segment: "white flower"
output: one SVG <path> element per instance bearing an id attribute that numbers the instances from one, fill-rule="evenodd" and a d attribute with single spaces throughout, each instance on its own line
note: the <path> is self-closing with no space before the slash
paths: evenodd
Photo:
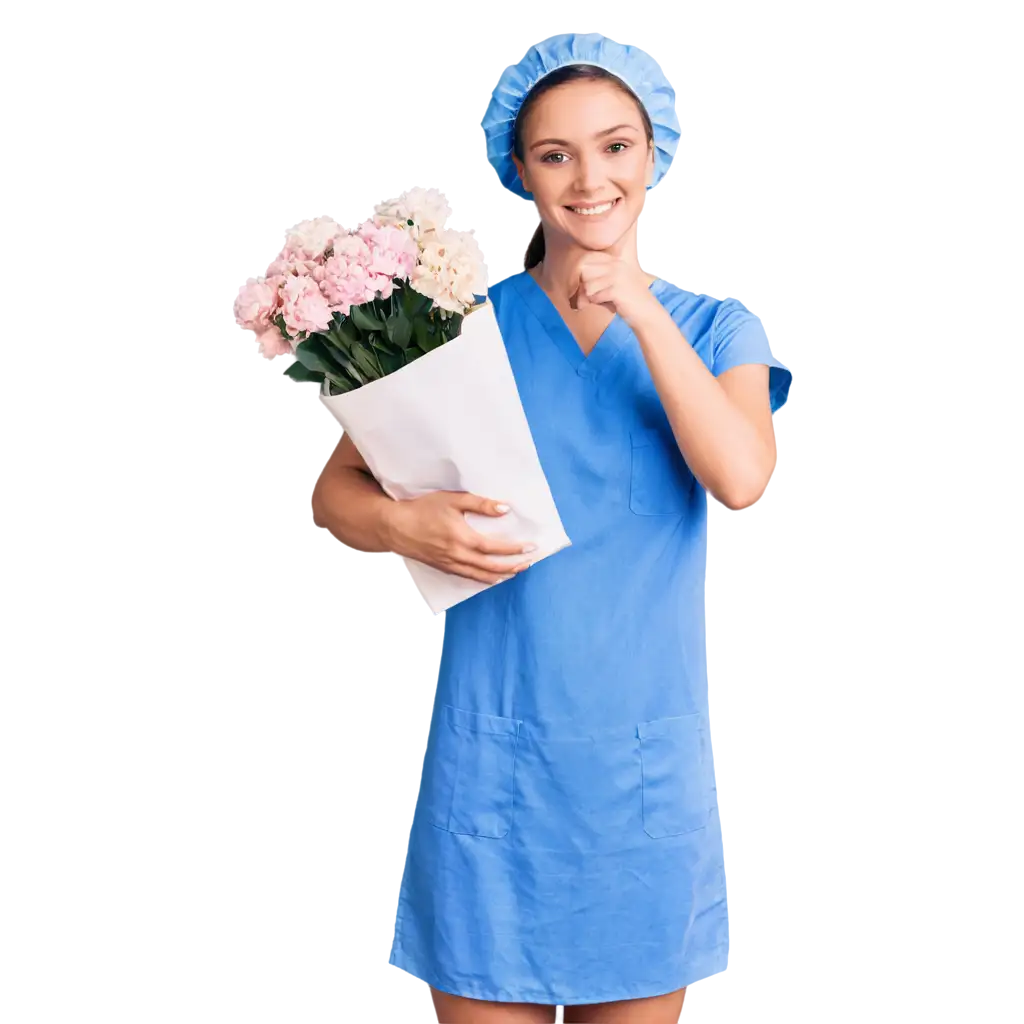
<path id="1" fill-rule="evenodd" d="M 403 193 L 398 197 L 379 204 L 375 207 L 375 215 L 380 223 L 402 226 L 411 233 L 414 238 L 421 243 L 443 228 L 451 211 L 445 196 L 435 188 L 427 189 L 416 187 Z M 407 222 L 413 220 L 412 226 Z"/>
<path id="2" fill-rule="evenodd" d="M 474 303 L 474 295 L 486 294 L 487 271 L 482 252 L 471 231 L 462 232 L 449 230 L 436 232 L 422 241 L 419 260 L 409 280 L 413 289 L 432 298 L 436 305 L 445 310 L 461 313 Z"/>
<path id="3" fill-rule="evenodd" d="M 285 248 L 305 259 L 313 260 L 321 257 L 327 247 L 337 235 L 345 234 L 345 230 L 330 217 L 323 216 L 310 220 L 304 220 L 290 228 L 286 233 Z"/>

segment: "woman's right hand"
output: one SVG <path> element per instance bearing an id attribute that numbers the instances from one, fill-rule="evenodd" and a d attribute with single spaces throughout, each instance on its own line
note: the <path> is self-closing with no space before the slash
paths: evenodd
<path id="1" fill-rule="evenodd" d="M 424 563 L 440 570 L 490 584 L 499 582 L 529 567 L 530 561 L 515 562 L 488 557 L 497 555 L 525 554 L 536 546 L 485 535 L 471 528 L 462 514 L 467 511 L 496 516 L 503 515 L 498 502 L 469 492 L 439 490 L 410 499 L 393 501 L 384 511 L 391 548 L 396 553 Z"/>

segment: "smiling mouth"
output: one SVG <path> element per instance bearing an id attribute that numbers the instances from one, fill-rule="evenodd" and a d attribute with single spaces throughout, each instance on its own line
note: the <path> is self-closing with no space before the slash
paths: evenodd
<path id="1" fill-rule="evenodd" d="M 599 219 L 605 216 L 613 210 L 622 198 L 618 197 L 607 205 L 607 203 L 588 208 L 577 208 L 567 205 L 564 208 L 579 216 Z M 599 212 L 587 212 L 591 209 Z"/>

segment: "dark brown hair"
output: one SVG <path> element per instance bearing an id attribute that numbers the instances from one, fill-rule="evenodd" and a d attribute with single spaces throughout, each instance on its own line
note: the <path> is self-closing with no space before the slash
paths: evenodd
<path id="1" fill-rule="evenodd" d="M 531 89 L 521 106 L 515 121 L 513 151 L 518 159 L 524 163 L 522 129 L 526 116 L 538 97 L 550 89 L 567 82 L 585 79 L 607 81 L 619 88 L 636 103 L 641 116 L 648 144 L 654 139 L 653 127 L 650 118 L 643 104 L 623 80 L 599 66 L 586 64 L 569 64 L 561 67 L 546 75 Z M 524 259 L 524 269 L 528 270 L 542 261 L 546 250 L 542 222 L 537 228 L 527 248 Z"/>

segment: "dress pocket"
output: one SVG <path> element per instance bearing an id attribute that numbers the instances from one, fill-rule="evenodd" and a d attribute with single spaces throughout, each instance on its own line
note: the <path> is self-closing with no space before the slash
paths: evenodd
<path id="1" fill-rule="evenodd" d="M 682 834 L 706 827 L 710 812 L 710 798 L 705 751 L 704 715 L 695 713 L 638 723 L 641 758 L 642 788 L 642 812 L 644 829 L 653 839 Z"/>
<path id="2" fill-rule="evenodd" d="M 665 515 L 682 513 L 686 509 L 695 479 L 676 443 L 670 429 L 666 432 L 656 427 L 630 431 L 631 451 L 629 505 L 632 512 L 643 515 Z"/>
<path id="3" fill-rule="evenodd" d="M 521 720 L 476 712 L 443 704 L 431 763 L 427 792 L 427 813 L 433 825 L 451 832 L 500 839 L 508 833 L 512 822 L 515 759 Z"/>

